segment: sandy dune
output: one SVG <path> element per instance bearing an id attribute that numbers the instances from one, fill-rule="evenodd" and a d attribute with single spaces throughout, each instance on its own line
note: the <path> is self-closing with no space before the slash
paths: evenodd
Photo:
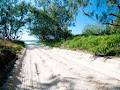
<path id="1" fill-rule="evenodd" d="M 93 58 L 92 55 L 82 52 L 66 50 L 64 49 L 54 48 L 50 48 L 42 46 L 29 45 L 27 49 L 26 55 L 24 58 L 21 72 L 20 73 L 19 82 L 17 85 L 16 90 L 120 90 L 120 63 L 119 58 L 107 59 L 105 63 L 104 61 L 105 59 L 101 57 Z"/>

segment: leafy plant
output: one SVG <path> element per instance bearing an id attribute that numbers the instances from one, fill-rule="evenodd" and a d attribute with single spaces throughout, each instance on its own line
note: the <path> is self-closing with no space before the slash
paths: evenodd
<path id="1" fill-rule="evenodd" d="M 119 55 L 120 53 L 120 45 L 119 47 L 120 43 L 120 34 L 113 34 L 115 35 L 110 35 L 94 36 L 79 36 L 72 38 L 74 39 L 68 40 L 67 41 L 63 43 L 64 47 L 70 48 L 73 49 L 82 49 L 92 52 L 96 55 L 104 56 L 109 55 Z"/>

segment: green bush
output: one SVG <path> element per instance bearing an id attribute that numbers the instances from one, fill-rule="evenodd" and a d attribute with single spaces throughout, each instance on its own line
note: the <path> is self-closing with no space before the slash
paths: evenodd
<path id="1" fill-rule="evenodd" d="M 114 35 L 110 35 L 94 36 L 79 36 L 75 37 L 72 39 L 71 40 L 67 40 L 67 41 L 63 43 L 64 47 L 75 49 L 82 49 L 87 50 L 94 53 L 96 55 L 100 55 L 104 56 L 109 55 L 119 55 L 120 53 L 120 34 L 116 34 Z"/>
<path id="2" fill-rule="evenodd" d="M 56 41 L 52 40 L 50 41 L 42 41 L 40 42 L 48 46 L 53 47 L 60 47 L 63 42 L 63 40 Z"/>

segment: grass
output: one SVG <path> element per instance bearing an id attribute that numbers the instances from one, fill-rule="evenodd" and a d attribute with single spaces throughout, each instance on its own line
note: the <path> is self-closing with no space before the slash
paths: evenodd
<path id="1" fill-rule="evenodd" d="M 0 51 L 4 49 L 8 49 L 13 53 L 17 54 L 24 46 L 24 43 L 20 41 L 12 41 L 4 40 L 0 39 Z"/>
<path id="2" fill-rule="evenodd" d="M 64 42 L 62 45 L 66 48 L 75 49 L 79 49 L 86 50 L 95 54 L 96 55 L 105 56 L 109 56 L 120 55 L 120 34 L 116 34 L 112 35 L 106 35 L 96 36 L 92 35 L 88 36 L 77 36 Z"/>

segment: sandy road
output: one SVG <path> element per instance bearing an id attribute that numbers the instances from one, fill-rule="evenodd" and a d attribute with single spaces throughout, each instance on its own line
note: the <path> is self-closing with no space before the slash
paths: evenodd
<path id="1" fill-rule="evenodd" d="M 24 58 L 21 72 L 20 73 L 19 82 L 17 85 L 16 90 L 120 90 L 120 62 L 119 60 L 109 59 L 105 62 L 104 63 L 104 58 L 99 57 L 94 60 L 94 59 L 92 56 L 92 55 L 82 52 L 72 51 L 63 49 L 53 48 L 43 47 L 41 46 L 29 45 L 27 49 L 26 55 Z"/>

